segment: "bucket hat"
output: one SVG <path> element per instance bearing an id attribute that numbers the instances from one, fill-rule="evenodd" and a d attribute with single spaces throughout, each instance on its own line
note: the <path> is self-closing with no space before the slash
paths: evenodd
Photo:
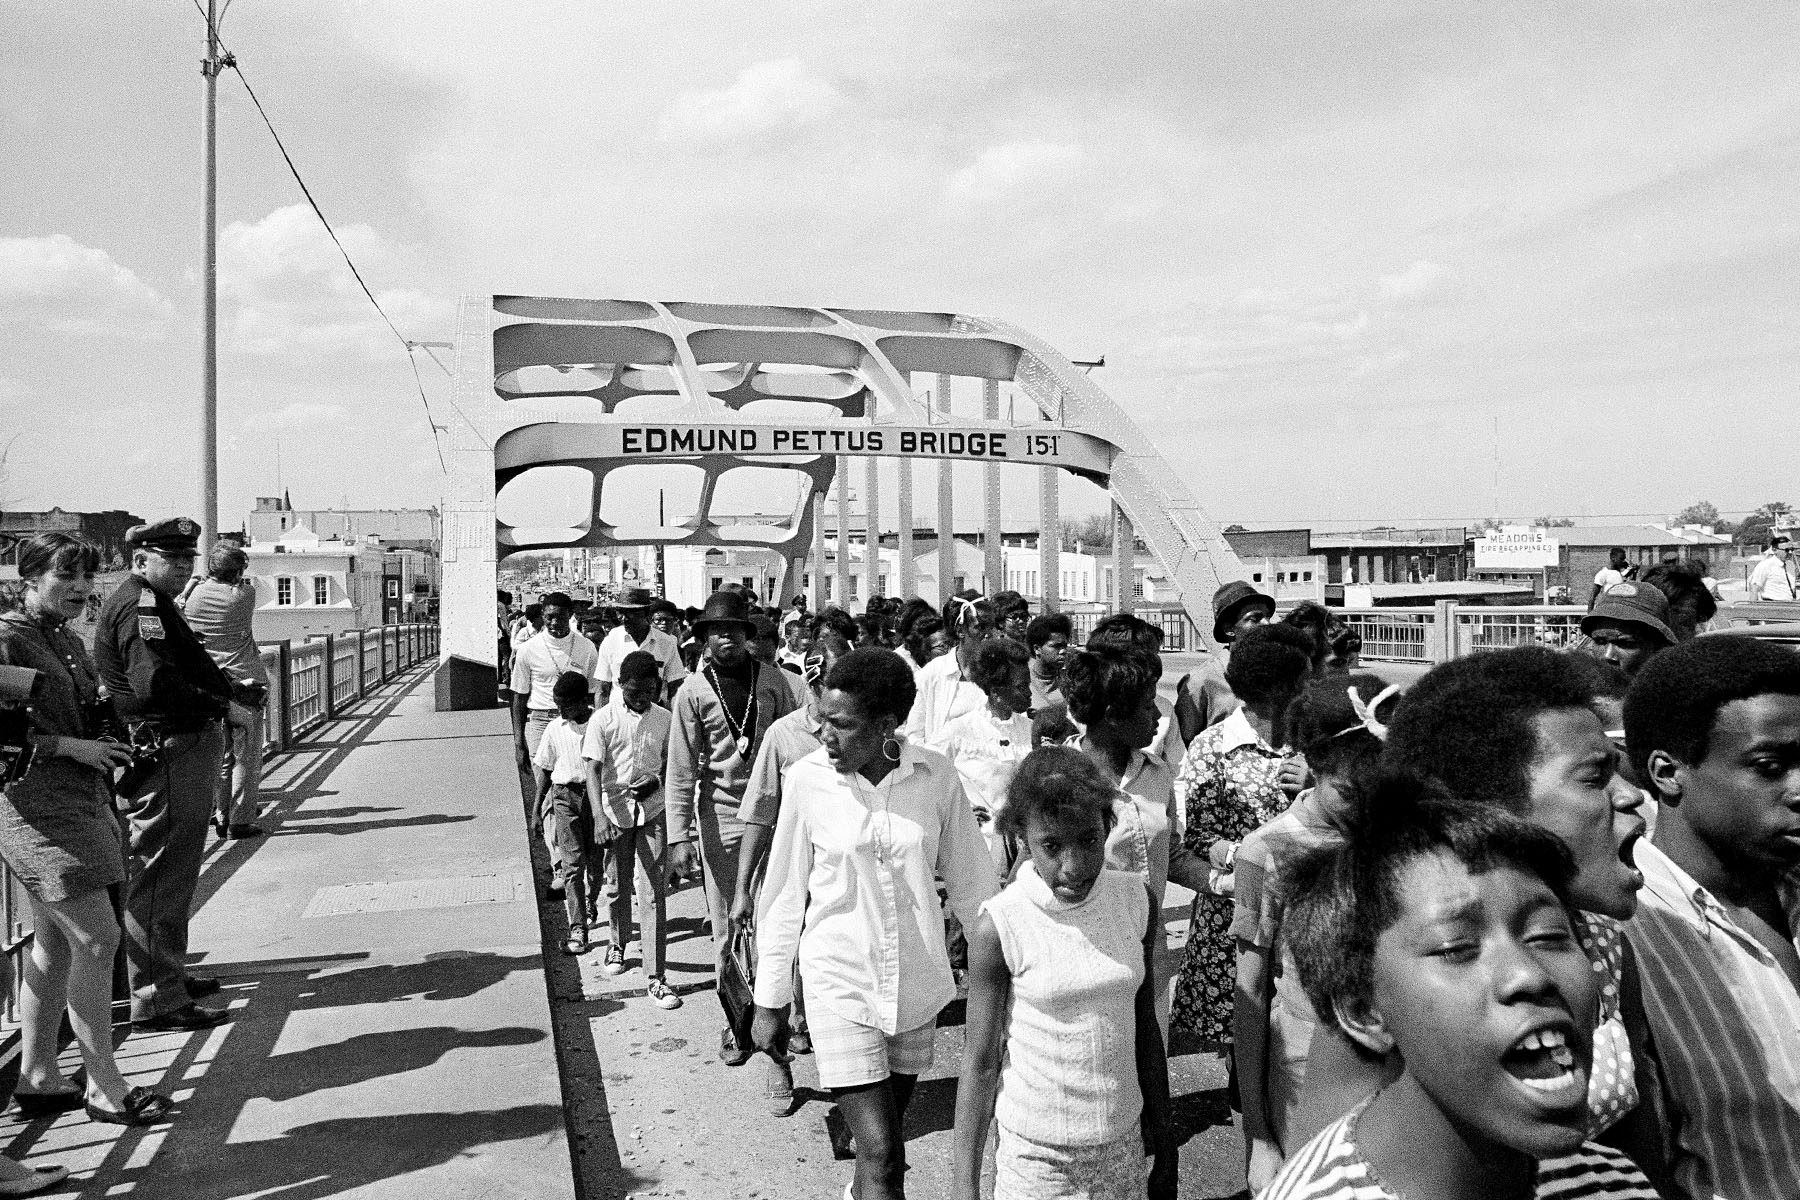
<path id="1" fill-rule="evenodd" d="M 712 624 L 726 624 L 738 626 L 748 638 L 753 632 L 749 603 L 742 594 L 733 591 L 721 590 L 712 594 L 692 624 L 693 632 L 697 638 L 707 637 Z"/>
<path id="2" fill-rule="evenodd" d="M 1679 640 L 1669 624 L 1670 608 L 1666 595 L 1652 584 L 1624 582 L 1612 586 L 1599 598 L 1594 607 L 1581 621 L 1580 627 L 1583 634 L 1589 634 L 1603 621 L 1637 624 L 1653 630 L 1672 645 Z"/>
<path id="3" fill-rule="evenodd" d="M 1274 598 L 1260 592 L 1247 582 L 1240 580 L 1226 583 L 1215 592 L 1212 603 L 1214 615 L 1213 636 L 1216 642 L 1225 642 L 1224 632 L 1237 618 L 1241 609 L 1249 603 L 1258 602 L 1265 604 L 1273 611 L 1276 605 Z"/>

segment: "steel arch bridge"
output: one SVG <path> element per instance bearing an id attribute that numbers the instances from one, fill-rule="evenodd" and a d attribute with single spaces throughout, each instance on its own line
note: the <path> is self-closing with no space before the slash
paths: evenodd
<path id="1" fill-rule="evenodd" d="M 1243 568 L 1213 522 L 1147 436 L 1083 372 L 1042 340 L 1008 322 L 967 314 L 484 295 L 464 297 L 459 309 L 454 398 L 460 422 L 450 430 L 444 527 L 439 708 L 491 704 L 496 656 L 494 593 L 499 560 L 513 551 L 654 544 L 770 549 L 784 561 L 787 595 L 807 557 L 823 572 L 823 497 L 855 457 L 866 459 L 868 542 L 898 531 L 901 595 L 914 592 L 912 462 L 938 461 L 937 530 L 952 529 L 951 463 L 984 466 L 987 579 L 999 580 L 1000 464 L 1036 466 L 1040 472 L 1040 529 L 1058 528 L 1058 478 L 1066 470 L 1106 487 L 1114 508 L 1113 605 L 1130 608 L 1134 531 L 1168 571 L 1203 637 L 1210 637 L 1210 596 L 1222 582 L 1243 577 Z M 670 529 L 603 520 L 602 496 L 609 478 L 645 466 L 697 466 L 703 474 L 696 510 Z M 576 467 L 592 476 L 585 518 L 555 529 L 521 527 L 498 520 L 497 497 L 510 481 L 542 467 Z M 803 479 L 772 523 L 734 524 L 714 508 L 719 478 L 740 467 L 784 467 Z M 899 519 L 880 529 L 875 464 L 878 457 L 899 460 Z M 1058 538 L 1038 539 L 1045 608 L 1058 607 Z M 981 386 L 981 418 L 951 412 L 952 382 Z M 839 487 L 837 595 L 846 595 L 848 516 Z M 998 411 L 1002 383 L 1031 402 L 1026 418 Z M 926 400 L 914 393 L 919 376 L 936 377 Z M 872 596 L 878 555 L 864 553 Z"/>

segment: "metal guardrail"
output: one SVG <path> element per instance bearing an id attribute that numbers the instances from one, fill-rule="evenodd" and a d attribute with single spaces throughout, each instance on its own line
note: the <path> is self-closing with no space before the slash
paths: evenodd
<path id="1" fill-rule="evenodd" d="M 260 653 L 272 683 L 265 705 L 265 754 L 276 754 L 291 750 L 302 735 L 328 722 L 384 684 L 420 662 L 438 657 L 439 631 L 436 625 L 407 625 L 322 636 L 296 646 L 289 642 L 262 645 Z M 24 955 L 29 949 L 31 934 L 29 901 L 22 885 L 5 864 L 0 862 L 0 947 L 11 965 L 11 977 L 0 998 L 0 1045 L 16 1038 L 18 1027 L 17 1000 Z"/>
<path id="2" fill-rule="evenodd" d="M 1430 607 L 1334 609 L 1364 638 L 1363 658 L 1370 660 L 1434 664 L 1470 654 L 1525 645 L 1566 648 L 1580 639 L 1580 622 L 1589 610 L 1581 606 L 1483 606 L 1442 602 Z M 1754 603 L 1723 605 L 1706 628 L 1718 629 L 1727 627 L 1800 621 L 1800 604 Z"/>

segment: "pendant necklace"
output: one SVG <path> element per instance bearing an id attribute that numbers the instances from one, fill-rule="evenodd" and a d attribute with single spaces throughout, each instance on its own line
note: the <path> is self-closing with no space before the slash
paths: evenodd
<path id="1" fill-rule="evenodd" d="M 713 664 L 709 660 L 704 666 L 705 675 L 719 700 L 720 708 L 730 734 L 734 737 L 736 750 L 741 757 L 749 757 L 751 742 L 750 731 L 753 727 L 756 704 L 755 689 L 759 667 L 753 664 L 743 712 L 740 717 L 734 719 L 726 702 Z"/>

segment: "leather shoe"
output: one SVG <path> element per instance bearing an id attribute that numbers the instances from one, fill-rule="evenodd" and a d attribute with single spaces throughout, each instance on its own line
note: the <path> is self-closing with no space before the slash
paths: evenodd
<path id="1" fill-rule="evenodd" d="M 189 976 L 184 980 L 184 986 L 186 993 L 190 999 L 197 999 L 220 992 L 222 984 L 217 978 Z"/>
<path id="2" fill-rule="evenodd" d="M 213 1028 L 229 1020 L 228 1012 L 203 1009 L 191 1002 L 174 1010 L 150 1018 L 133 1021 L 135 1027 L 141 1030 L 153 1032 L 174 1031 L 195 1031 Z"/>
<path id="3" fill-rule="evenodd" d="M 253 838 L 263 836 L 266 831 L 258 825 L 247 823 L 233 823 L 228 826 L 225 836 L 234 840 Z"/>

